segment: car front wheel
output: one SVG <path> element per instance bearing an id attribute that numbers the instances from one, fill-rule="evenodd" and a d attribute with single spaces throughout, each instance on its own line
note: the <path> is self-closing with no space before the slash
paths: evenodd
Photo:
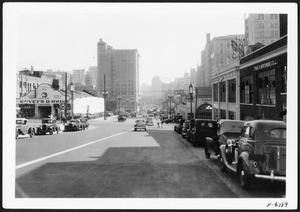
<path id="1" fill-rule="evenodd" d="M 239 180 L 241 188 L 245 189 L 245 190 L 249 188 L 251 182 L 251 178 L 249 173 L 248 172 L 245 168 L 245 166 L 244 162 L 241 162 L 241 164 L 239 164 L 238 171 Z"/>
<path id="2" fill-rule="evenodd" d="M 218 155 L 218 164 L 222 172 L 226 172 L 227 171 L 227 167 L 225 165 L 221 156 L 222 155 Z"/>

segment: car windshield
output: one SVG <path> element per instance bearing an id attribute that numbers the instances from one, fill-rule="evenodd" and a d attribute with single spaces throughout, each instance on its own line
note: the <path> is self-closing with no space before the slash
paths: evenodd
<path id="1" fill-rule="evenodd" d="M 142 120 L 136 120 L 136 123 L 144 123 L 146 121 Z"/>
<path id="2" fill-rule="evenodd" d="M 270 132 L 270 136 L 271 138 L 280 139 L 286 139 L 286 129 L 272 129 Z"/>

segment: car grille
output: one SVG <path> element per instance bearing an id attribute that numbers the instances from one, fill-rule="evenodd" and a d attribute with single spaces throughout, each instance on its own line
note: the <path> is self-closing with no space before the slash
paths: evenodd
<path id="1" fill-rule="evenodd" d="M 278 172 L 280 173 L 286 171 L 286 147 L 285 145 L 269 144 L 265 144 L 263 147 L 263 152 L 265 156 L 265 159 L 267 171 L 275 170 L 273 171 Z"/>

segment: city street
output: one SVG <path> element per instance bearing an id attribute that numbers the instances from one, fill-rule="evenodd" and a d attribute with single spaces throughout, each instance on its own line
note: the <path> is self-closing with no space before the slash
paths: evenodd
<path id="1" fill-rule="evenodd" d="M 255 181 L 248 192 L 240 188 L 237 177 L 232 173 L 221 172 L 215 156 L 210 159 L 205 158 L 203 148 L 193 147 L 177 133 L 173 131 L 174 123 L 164 124 L 164 128 L 158 128 L 157 125 L 147 127 L 147 131 L 134 131 L 133 127 L 135 118 L 129 118 L 124 122 L 118 122 L 116 116 L 111 116 L 107 120 L 99 119 L 90 120 L 90 128 L 84 131 L 72 132 L 62 132 L 58 134 L 38 136 L 31 138 L 21 138 L 16 141 L 16 198 L 50 198 L 54 197 L 63 198 L 72 197 L 91 198 L 226 198 L 242 198 L 285 197 L 285 185 L 278 183 L 274 183 Z"/>

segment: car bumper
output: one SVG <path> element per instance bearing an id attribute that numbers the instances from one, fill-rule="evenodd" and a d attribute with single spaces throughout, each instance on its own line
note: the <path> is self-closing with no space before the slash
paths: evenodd
<path id="1" fill-rule="evenodd" d="M 270 174 L 270 175 L 255 174 L 255 176 L 254 174 L 255 178 L 266 179 L 277 181 L 286 181 L 286 176 L 275 176 L 273 170 Z"/>

